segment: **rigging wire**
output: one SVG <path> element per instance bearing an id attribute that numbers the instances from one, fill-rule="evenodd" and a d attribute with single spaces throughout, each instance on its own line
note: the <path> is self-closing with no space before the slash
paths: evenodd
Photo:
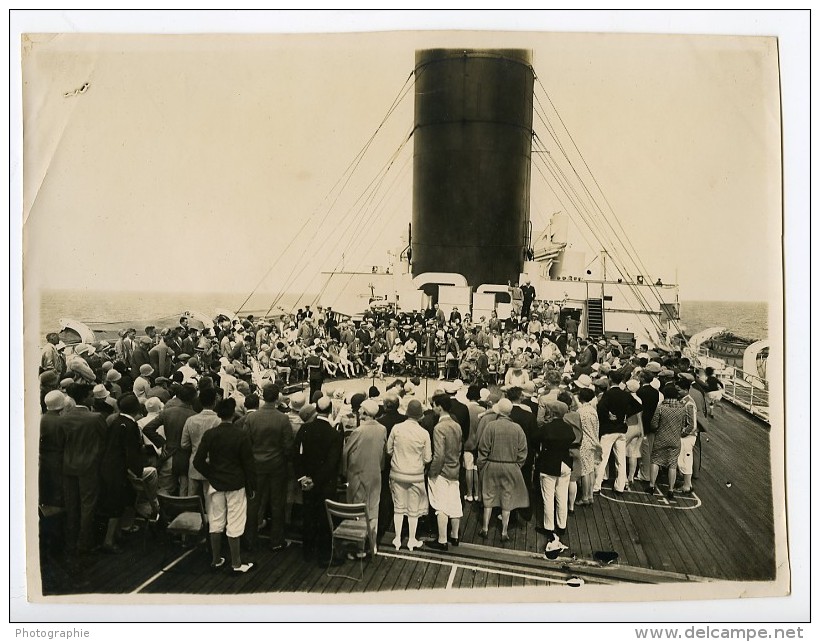
<path id="1" fill-rule="evenodd" d="M 633 264 L 637 269 L 636 271 L 640 273 L 648 274 L 648 272 L 645 268 L 645 266 L 638 267 L 637 261 L 636 263 L 633 255 L 637 255 L 637 251 L 634 251 L 634 246 L 632 246 L 632 251 L 631 253 L 623 242 L 621 235 L 617 232 L 608 220 L 602 209 L 598 204 L 594 197 L 591 193 L 573 165 L 571 161 L 564 150 L 564 155 L 572 170 L 578 179 L 586 193 L 593 203 L 596 208 L 600 211 L 602 216 L 609 227 L 613 232 L 614 236 L 619 240 L 626 253 L 632 260 Z M 558 147 L 563 150 L 563 146 L 560 141 L 557 135 L 555 134 L 554 129 L 545 123 L 544 123 L 548 130 L 555 140 Z M 636 291 L 636 297 L 641 301 L 643 306 L 647 310 L 651 310 L 651 308 L 645 298 L 644 298 L 642 293 L 638 296 Z M 652 289 L 652 293 L 660 304 L 664 305 L 665 303 L 662 299 L 659 294 L 656 290 Z M 669 319 L 677 328 L 680 333 L 680 329 L 675 319 Z M 619 221 L 618 222 L 622 231 L 623 235 L 626 235 L 625 231 Z M 613 259 L 619 256 L 619 253 L 613 251 Z M 544 122 L 544 120 L 541 116 L 541 114 L 538 114 L 539 118 Z M 599 191 L 603 192 L 602 191 L 596 181 Z M 557 161 L 553 158 L 553 162 L 555 162 L 557 167 Z M 571 137 L 564 124 L 564 128 Z M 587 164 L 587 171 L 591 174 Z M 617 219 L 613 210 L 613 217 Z M 554 104 L 550 101 L 550 102 L 555 110 Z M 612 209 L 611 204 L 610 205 L 610 209 Z M 577 151 L 577 144 L 576 146 L 575 146 Z M 540 101 L 537 102 L 540 104 Z M 631 239 L 630 244 L 631 246 Z M 543 90 L 543 84 L 542 87 Z M 559 116 L 560 119 L 560 113 Z M 573 142 L 574 145 L 574 139 Z M 594 181 L 594 175 L 593 178 Z"/>
<path id="2" fill-rule="evenodd" d="M 278 255 L 276 260 L 236 311 L 237 316 L 280 261 L 309 223 L 331 196 L 347 175 L 347 179 L 339 190 L 336 199 L 347 184 L 378 133 L 409 90 L 406 86 L 414 76 L 414 71 L 410 72 L 388 110 L 386 114 L 376 129 L 352 160 L 339 178 L 322 200 L 291 239 L 284 251 Z M 268 310 L 268 315 L 275 304 L 272 304 Z"/>
<path id="3" fill-rule="evenodd" d="M 560 114 L 551 99 L 543 84 L 538 79 L 538 84 L 543 91 L 553 109 L 558 117 L 560 122 L 570 139 L 583 164 L 608 207 L 620 229 L 629 244 L 631 249 L 635 254 L 637 261 L 642 261 L 619 219 L 615 213 L 614 209 L 599 184 L 593 173 L 587 164 L 586 160 L 566 126 Z M 649 276 L 650 274 L 644 265 L 640 266 L 644 268 L 644 272 Z"/>
<path id="4" fill-rule="evenodd" d="M 542 157 L 538 157 L 553 177 L 557 184 L 564 193 L 589 229 L 597 240 L 599 245 L 606 248 L 607 244 L 599 235 L 596 230 L 601 231 L 601 229 L 592 218 L 582 202 L 578 200 L 577 191 L 569 185 L 574 195 L 570 194 L 565 183 L 569 183 L 566 176 L 548 152 L 546 159 Z M 646 310 L 651 310 L 639 288 L 631 283 L 624 273 L 619 263 L 613 259 L 613 264 L 639 303 Z M 662 330 L 662 326 L 659 321 L 653 314 L 649 316 L 657 330 Z M 539 172 L 552 190 L 552 186 L 537 164 L 535 165 Z M 554 170 L 547 162 L 547 160 L 551 161 L 556 168 Z M 556 170 L 562 174 L 563 182 L 556 173 Z M 563 204 L 563 201 L 553 189 L 553 192 Z M 641 323 L 648 332 L 648 329 L 641 320 Z M 580 203 L 581 207 L 577 204 Z"/>
<path id="5" fill-rule="evenodd" d="M 365 198 L 363 206 L 359 208 L 355 216 L 349 221 L 346 229 L 337 239 L 332 251 L 319 252 L 318 247 L 315 254 L 320 254 L 324 256 L 330 255 L 334 255 L 355 222 L 363 220 L 366 215 L 371 202 L 383 182 L 393 163 L 412 135 L 412 129 L 409 134 L 394 152 L 390 158 L 377 175 L 365 189 L 356 201 L 351 207 L 351 211 L 359 201 Z M 298 306 L 306 292 L 303 292 L 293 306 L 298 308 Z M 302 271 L 307 268 L 307 262 L 303 267 Z M 311 282 L 316 279 L 315 275 Z"/>
<path id="6" fill-rule="evenodd" d="M 598 245 L 604 248 L 607 253 L 612 257 L 611 249 L 607 247 L 607 243 L 596 233 L 593 220 L 592 223 L 586 214 L 572 201 L 572 197 L 566 191 L 565 187 L 558 178 L 551 167 L 547 166 L 547 169 L 551 172 L 561 188 L 573 204 L 581 217 L 585 224 L 589 226 L 590 230 L 598 241 Z M 620 275 L 627 286 L 632 292 L 639 304 L 646 310 L 651 310 L 639 287 L 633 285 L 625 274 L 623 269 L 618 261 L 612 258 L 612 264 Z M 651 318 L 657 330 L 662 330 L 662 325 L 653 315 Z"/>
<path id="7" fill-rule="evenodd" d="M 415 75 L 411 72 L 379 125 L 359 152 L 350 163 L 343 174 L 337 181 L 330 193 L 325 197 L 320 205 L 311 215 L 311 219 L 315 216 L 336 188 L 344 181 L 341 187 L 319 223 L 317 227 L 321 228 L 343 192 L 378 133 L 412 88 L 414 83 L 407 84 Z M 277 293 L 268 309 L 267 315 L 278 304 L 287 292 L 288 287 L 293 284 L 293 276 L 301 261 L 312 258 L 302 254 L 294 263 L 289 274 L 282 287 Z M 342 220 L 349 216 L 355 206 L 355 204 L 343 215 Z"/>
<path id="8" fill-rule="evenodd" d="M 287 292 L 287 290 L 294 282 L 293 276 L 295 271 L 299 264 L 299 260 L 297 260 L 294 264 L 288 279 L 270 306 L 270 310 L 278 303 Z M 343 221 L 347 220 L 351 213 L 356 211 L 356 206 L 361 200 L 367 192 L 367 191 L 378 179 L 378 172 L 375 178 L 372 180 L 360 195 L 348 209 L 342 217 L 339 223 L 341 225 Z M 300 259 L 304 263 L 295 278 L 298 279 L 307 267 L 311 258 L 309 255 L 303 254 Z M 338 200 L 338 198 L 341 194 L 341 191 L 336 199 L 326 213 L 319 224 L 319 228 L 321 228 Z M 330 238 L 330 235 L 326 235 L 316 252 L 318 255 L 319 251 Z M 402 98 L 409 92 L 410 86 L 404 92 L 401 97 Z M 349 179 L 348 179 L 342 189 L 347 186 Z M 384 165 L 380 171 L 384 171 Z M 295 306 L 298 307 L 298 300 Z M 301 300 L 302 296 L 298 298 Z M 358 168 L 358 162 L 356 166 Z M 392 108 L 390 114 L 393 110 Z"/>
<path id="9" fill-rule="evenodd" d="M 372 245 L 377 246 L 390 224 L 395 223 L 396 214 L 403 211 L 401 208 L 405 203 L 412 190 L 405 193 L 401 200 L 393 210 L 392 216 L 384 217 L 384 220 L 377 236 L 372 239 Z M 352 271 L 345 285 L 337 291 L 337 296 L 333 301 L 332 305 L 336 305 L 341 295 L 350 285 L 356 273 Z M 360 237 L 358 246 L 351 247 L 351 253 L 355 255 L 363 243 L 363 237 Z M 406 162 L 400 176 L 403 177 L 406 172 L 407 164 Z"/>
<path id="10" fill-rule="evenodd" d="M 336 240 L 333 252 L 323 250 L 325 243 L 332 238 L 328 234 L 317 249 L 309 254 L 305 254 L 303 264 L 296 278 L 300 276 L 308 266 L 312 257 L 318 255 L 323 256 L 332 255 L 342 242 L 355 221 L 363 219 L 367 212 L 367 202 L 372 199 L 396 158 L 412 136 L 414 130 L 412 128 L 409 133 L 376 175 L 353 203 L 345 216 L 355 210 L 356 205 L 364 199 L 364 205 L 356 211 L 355 216 L 349 221 L 345 230 Z M 307 292 L 303 292 L 294 305 L 296 308 Z M 311 281 L 315 280 L 315 276 Z"/>
<path id="11" fill-rule="evenodd" d="M 360 212 L 364 213 L 372 206 L 370 213 L 362 217 L 362 227 L 372 222 L 382 209 L 388 195 L 396 184 L 402 173 L 412 157 L 408 157 L 402 167 L 402 171 L 398 172 L 393 181 L 382 196 L 378 203 L 374 203 L 377 193 L 397 159 L 413 135 L 412 129 L 394 153 L 378 184 L 371 193 L 367 203 Z M 354 229 L 342 252 L 342 256 L 351 254 L 353 247 L 359 248 L 363 240 L 361 235 L 355 233 L 359 230 Z M 315 305 L 327 289 L 333 273 L 337 272 L 342 260 L 341 258 L 331 272 L 331 276 L 326 281 L 320 292 L 316 295 L 311 305 Z M 338 246 L 334 251 L 338 250 Z"/>
<path id="12" fill-rule="evenodd" d="M 605 221 L 619 241 L 639 273 L 646 274 L 652 280 L 650 273 L 646 268 L 632 242 L 597 180 L 588 165 L 583 155 L 572 136 L 544 86 L 536 76 L 538 83 L 558 118 L 564 130 L 567 134 L 573 146 L 602 197 L 606 203 L 613 218 L 620 228 L 621 234 L 618 234 L 580 176 L 560 144 L 559 146 L 584 189 L 600 212 Z M 670 320 L 686 343 L 689 341 L 684 336 L 676 319 L 670 317 Z M 665 303 L 656 290 L 651 288 L 652 293 L 661 305 Z M 629 247 L 624 243 L 624 236 Z"/>

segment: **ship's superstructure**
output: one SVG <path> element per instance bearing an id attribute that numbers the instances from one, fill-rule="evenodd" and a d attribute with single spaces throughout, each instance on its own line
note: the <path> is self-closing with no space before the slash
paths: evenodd
<path id="1" fill-rule="evenodd" d="M 623 269 L 605 254 L 591 257 L 569 246 L 567 212 L 554 213 L 547 227 L 534 235 L 530 212 L 530 199 L 533 170 L 533 140 L 540 140 L 533 128 L 535 74 L 531 64 L 532 54 L 526 50 L 461 50 L 433 49 L 416 52 L 412 220 L 407 246 L 390 267 L 361 272 L 327 273 L 328 292 L 351 291 L 351 296 L 337 294 L 334 309 L 355 313 L 364 300 L 393 304 L 405 311 L 423 310 L 437 303 L 448 315 L 454 307 L 471 311 L 475 320 L 495 312 L 504 320 L 512 314 L 511 285 L 532 283 L 538 300 L 558 303 L 563 317 L 572 316 L 578 322 L 580 336 L 610 336 L 628 344 L 665 345 L 668 332 L 679 317 L 677 286 L 661 284 L 644 274 L 624 273 Z"/>

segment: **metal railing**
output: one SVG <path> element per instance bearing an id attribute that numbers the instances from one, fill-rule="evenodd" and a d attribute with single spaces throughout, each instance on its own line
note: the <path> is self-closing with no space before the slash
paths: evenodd
<path id="1" fill-rule="evenodd" d="M 712 366 L 724 387 L 723 398 L 768 423 L 769 419 L 769 388 L 768 381 L 756 375 L 744 371 L 731 365 L 726 364 L 725 360 L 711 355 L 708 349 L 701 347 L 694 356 L 697 364 L 702 367 Z"/>

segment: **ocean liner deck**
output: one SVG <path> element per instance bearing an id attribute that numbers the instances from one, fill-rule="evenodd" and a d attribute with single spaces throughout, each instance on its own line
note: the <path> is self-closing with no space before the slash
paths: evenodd
<path id="1" fill-rule="evenodd" d="M 156 594 L 229 595 L 259 593 L 323 594 L 411 591 L 426 589 L 491 588 L 556 585 L 578 576 L 586 583 L 638 582 L 643 583 L 713 581 L 765 581 L 775 579 L 775 543 L 769 426 L 724 402 L 704 437 L 702 470 L 692 498 L 680 497 L 671 504 L 659 493 L 652 497 L 638 488 L 617 499 L 605 485 L 593 506 L 578 507 L 568 520 L 568 551 L 555 561 L 543 558 L 544 536 L 535 531 L 539 515 L 510 529 L 510 542 L 503 544 L 494 518 L 487 540 L 479 537 L 480 507 L 466 503 L 459 547 L 446 552 L 393 550 L 389 533 L 380 544 L 378 555 L 365 562 L 362 582 L 327 577 L 325 569 L 303 562 L 296 529 L 287 534 L 296 545 L 276 555 L 263 548 L 243 556 L 257 564 L 251 573 L 235 577 L 229 572 L 211 572 L 205 544 L 186 549 L 169 541 L 162 532 L 134 533 L 126 540 L 124 553 L 116 556 L 93 554 L 73 565 L 59 558 L 41 556 L 43 595 L 90 594 Z M 618 552 L 618 561 L 607 565 L 596 561 L 595 552 Z M 358 572 L 358 562 L 348 562 L 347 574 Z M 362 386 L 363 380 L 342 382 L 345 387 Z"/>

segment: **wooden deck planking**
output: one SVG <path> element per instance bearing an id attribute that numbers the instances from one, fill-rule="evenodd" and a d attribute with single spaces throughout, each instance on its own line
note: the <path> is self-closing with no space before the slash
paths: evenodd
<path id="1" fill-rule="evenodd" d="M 488 578 L 489 574 L 484 571 L 476 571 L 474 576 L 473 583 L 473 588 L 484 588 L 488 587 Z"/>
<path id="2" fill-rule="evenodd" d="M 394 584 L 391 590 L 405 590 L 410 582 L 417 565 L 416 561 L 405 560 L 400 573 L 396 577 Z"/>
<path id="3" fill-rule="evenodd" d="M 593 550 L 589 532 L 587 514 L 592 512 L 593 506 L 585 505 L 584 506 L 576 507 L 576 511 L 574 516 L 572 533 L 571 534 L 574 539 L 572 546 L 572 550 L 578 554 L 582 551 L 589 550 Z"/>
<path id="4" fill-rule="evenodd" d="M 635 551 L 636 559 L 636 565 L 641 567 L 648 568 L 648 559 L 644 547 L 644 543 L 637 531 L 632 516 L 629 511 L 627 506 L 623 504 L 616 504 L 618 511 L 616 517 L 622 521 L 627 536 L 632 543 Z"/>
<path id="5" fill-rule="evenodd" d="M 437 563 L 429 563 L 424 565 L 423 572 L 419 579 L 417 588 L 420 590 L 436 588 L 436 582 L 439 571 L 445 566 Z"/>
<path id="6" fill-rule="evenodd" d="M 375 555 L 370 560 L 365 562 L 365 580 L 361 584 L 361 592 L 374 591 L 378 591 L 384 578 L 387 576 L 394 565 L 391 559 L 383 556 Z"/>
<path id="7" fill-rule="evenodd" d="M 615 535 L 612 550 L 616 550 L 623 558 L 622 563 L 633 565 L 638 565 L 638 556 L 635 550 L 635 547 L 628 533 L 622 523 L 620 513 L 617 509 L 617 504 L 599 496 L 601 513 L 607 524 L 608 533 Z"/>
<path id="8" fill-rule="evenodd" d="M 692 557 L 692 552 L 689 548 L 676 527 L 671 513 L 676 510 L 672 508 L 669 509 L 662 508 L 655 509 L 657 525 L 664 530 L 666 537 L 664 542 L 658 541 L 658 545 L 664 546 L 668 549 L 672 562 L 672 570 L 682 573 L 698 574 L 694 561 Z M 655 493 L 666 492 L 666 486 L 659 486 Z"/>
<path id="9" fill-rule="evenodd" d="M 617 550 L 621 556 L 620 563 L 639 567 L 733 580 L 765 580 L 775 577 L 774 535 L 768 429 L 741 411 L 726 405 L 703 438 L 703 469 L 694 487 L 703 504 L 694 510 L 674 510 L 660 507 L 618 503 L 597 497 L 594 506 L 578 507 L 568 521 L 568 544 L 579 559 L 590 559 L 596 550 Z M 250 574 L 209 573 L 207 549 L 201 547 L 143 589 L 149 593 L 205 593 L 210 594 L 273 591 L 349 591 L 406 590 L 411 588 L 445 586 L 452 566 L 378 556 L 365 564 L 365 580 L 361 583 L 324 578 L 324 569 L 303 563 L 298 545 L 275 556 L 267 550 L 246 556 L 258 564 Z M 70 573 L 59 562 L 44 562 L 44 588 L 46 594 L 121 593 L 132 591 L 186 551 L 149 536 L 147 550 L 143 550 L 141 532 L 125 540 L 126 553 L 118 556 L 90 555 L 76 571 Z M 461 541 L 486 546 L 491 560 L 493 549 L 527 551 L 537 556 L 543 549 L 545 537 L 535 532 L 536 517 L 510 530 L 511 543 L 500 544 L 500 524 L 495 510 L 490 523 L 490 536 L 485 540 L 477 536 L 483 512 L 477 503 L 465 503 L 461 529 Z M 453 586 L 507 584 L 508 580 L 489 579 L 486 572 L 457 568 Z"/>
<path id="10" fill-rule="evenodd" d="M 599 548 L 595 550 L 607 551 L 614 550 L 614 547 L 611 536 L 611 532 L 605 516 L 603 503 L 608 501 L 597 496 L 592 512 L 592 518 L 598 534 L 598 538 Z M 583 557 L 591 558 L 594 551 L 582 552 Z"/>
<path id="11" fill-rule="evenodd" d="M 650 569 L 662 571 L 678 571 L 667 547 L 658 544 L 657 540 L 659 534 L 657 517 L 656 513 L 662 510 L 651 506 L 638 506 L 632 505 L 630 509 L 634 516 L 636 526 L 639 536 L 644 543 L 644 550 L 647 556 Z"/>
<path id="12" fill-rule="evenodd" d="M 404 560 L 394 559 L 390 568 L 390 573 L 385 573 L 379 582 L 374 583 L 375 590 L 380 591 L 387 591 L 392 590 L 395 582 L 395 578 L 394 575 L 398 573 L 405 562 Z M 378 559 L 390 559 L 382 557 Z"/>
<path id="13" fill-rule="evenodd" d="M 691 511 L 679 511 L 684 519 L 687 536 L 691 538 L 698 548 L 698 552 L 701 557 L 701 566 L 703 575 L 710 577 L 724 577 L 725 573 L 723 569 L 726 562 L 729 558 L 724 549 L 725 545 L 723 539 L 715 536 L 715 532 L 704 528 L 702 511 L 696 509 Z"/>
<path id="14" fill-rule="evenodd" d="M 703 516 L 707 524 L 712 524 L 719 520 L 723 522 L 724 529 L 718 533 L 713 533 L 713 540 L 720 540 L 714 545 L 725 553 L 725 559 L 722 576 L 728 578 L 751 579 L 754 574 L 750 572 L 765 561 L 765 554 L 762 559 L 758 553 L 745 536 L 743 532 L 733 528 L 735 521 L 735 508 L 731 503 L 721 498 L 714 497 L 715 492 L 703 491 L 707 498 L 704 502 L 703 511 Z"/>
<path id="15" fill-rule="evenodd" d="M 457 569 L 456 575 L 453 586 L 462 589 L 466 588 L 470 589 L 474 587 L 475 571 L 461 567 Z"/>

